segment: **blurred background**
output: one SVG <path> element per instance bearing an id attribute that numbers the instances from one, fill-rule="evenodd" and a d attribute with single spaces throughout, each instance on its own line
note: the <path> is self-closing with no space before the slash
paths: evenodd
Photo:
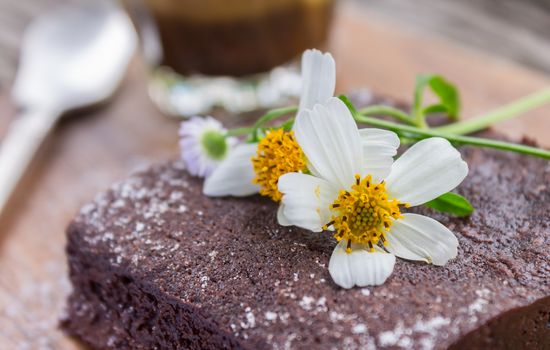
<path id="1" fill-rule="evenodd" d="M 358 3 L 372 11 L 401 25 L 405 24 L 412 30 L 425 31 L 487 52 L 494 55 L 498 55 L 542 71 L 550 72 L 550 10 L 550 0 L 425 0 L 347 0 Z M 0 90 L 7 90 L 14 76 L 18 58 L 18 51 L 23 31 L 32 18 L 55 5 L 69 3 L 86 3 L 94 0 L 0 0 Z"/>
<path id="2" fill-rule="evenodd" d="M 474 117 L 521 97 L 550 86 L 550 0 L 337 0 L 332 22 L 327 18 L 326 4 L 332 1 L 293 0 L 311 7 L 292 15 L 283 15 L 269 24 L 263 19 L 255 24 L 256 31 L 238 27 L 232 35 L 212 35 L 211 31 L 218 31 L 217 22 L 207 28 L 192 28 L 184 32 L 212 37 L 227 43 L 253 41 L 239 51 L 229 46 L 225 74 L 249 74 L 280 65 L 306 48 L 317 47 L 330 50 L 337 61 L 337 93 L 357 92 L 371 103 L 375 94 L 391 103 L 399 102 L 410 103 L 416 75 L 422 73 L 440 73 L 457 85 L 461 93 L 464 117 Z M 70 287 L 65 252 L 65 229 L 81 207 L 109 185 L 150 164 L 176 159 L 179 155 L 178 130 L 180 119 L 168 118 L 151 102 L 150 68 L 131 52 L 106 76 L 119 76 L 109 84 L 113 90 L 121 83 L 114 96 L 102 105 L 78 102 L 91 108 L 79 109 L 62 119 L 44 142 L 0 220 L 0 349 L 82 349 L 79 345 L 68 339 L 58 328 Z M 8 127 L 24 109 L 13 97 L 13 83 L 19 64 L 23 33 L 32 20 L 62 4 L 98 4 L 101 0 L 0 0 L 0 144 L 5 145 Z M 34 65 L 46 71 L 46 78 L 65 77 L 78 88 L 86 87 L 105 70 L 94 62 L 73 70 L 67 69 L 67 56 L 76 51 L 71 45 L 45 64 L 44 55 L 31 54 Z M 501 123 L 495 128 L 517 142 L 527 135 L 548 148 L 548 106 L 523 117 Z M 150 5 L 173 3 L 184 6 L 221 3 L 234 4 L 235 0 L 120 0 L 126 2 L 148 1 Z M 55 90 L 48 80 L 39 89 L 32 80 L 19 92 L 31 91 L 30 97 L 48 100 L 44 95 Z M 76 29 L 67 33 L 65 26 L 55 34 L 68 34 L 69 44 L 83 44 L 71 34 L 86 34 L 86 26 L 71 17 L 69 28 Z M 273 76 L 283 92 L 295 94 L 292 68 L 289 74 Z M 196 51 L 216 49 L 208 40 L 176 41 L 172 48 L 181 51 L 180 45 L 191 44 Z M 243 122 L 244 115 L 217 111 L 212 113 L 229 126 Z M 280 39 L 279 28 L 287 28 L 287 36 L 280 40 L 275 40 L 275 51 L 256 32 L 263 32 Z M 176 52 L 176 59 L 169 64 L 183 75 L 197 60 L 178 67 L 186 57 Z M 113 62 L 113 49 L 122 46 L 107 39 L 108 54 L 99 55 L 102 64 Z M 214 81 L 215 92 L 234 102 L 238 100 L 221 88 L 227 84 L 227 79 Z M 272 5 L 271 0 L 248 0 L 258 6 Z M 178 25 L 186 25 L 180 18 L 169 32 L 181 34 Z M 242 62 L 255 54 L 257 67 Z M 69 104 L 57 114 L 74 107 L 74 98 L 67 98 Z M 177 96 L 185 100 L 192 89 L 185 90 Z M 251 101 L 246 90 L 242 90 L 243 102 Z M 59 48 L 48 41 L 41 49 Z M 124 14 L 125 24 L 134 39 L 134 33 Z M 218 62 L 211 63 L 204 70 L 217 69 Z M 107 95 L 92 96 L 100 100 L 115 92 L 108 89 Z M 234 7 L 226 6 L 218 12 L 231 12 Z M 86 52 L 90 45 L 87 41 L 80 48 Z M 205 61 L 217 56 L 202 54 Z M 31 70 L 28 78 L 40 76 Z M 257 111 L 246 115 L 253 118 L 258 116 Z M 86 12 L 92 23 L 97 19 Z M 185 10 L 175 17 L 189 15 Z M 52 73 L 52 65 L 56 66 L 58 74 Z M 32 138 L 19 136 L 22 142 Z M 275 4 L 291 1 L 273 0 Z M 210 90 L 202 97 L 214 95 Z M 154 45 L 148 54 L 154 55 Z"/>

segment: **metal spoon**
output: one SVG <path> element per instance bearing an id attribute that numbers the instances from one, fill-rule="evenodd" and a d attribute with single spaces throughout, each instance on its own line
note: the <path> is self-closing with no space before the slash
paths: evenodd
<path id="1" fill-rule="evenodd" d="M 19 68 L 16 77 L 12 93 L 12 97 L 21 110 L 20 115 L 12 123 L 4 140 L 0 145 L 0 214 L 5 206 L 13 190 L 45 137 L 64 113 L 74 109 L 97 104 L 104 101 L 114 93 L 122 78 L 136 46 L 137 39 L 131 24 L 125 13 L 112 5 L 102 2 L 98 4 L 61 7 L 39 18 L 29 26 L 24 35 Z"/>

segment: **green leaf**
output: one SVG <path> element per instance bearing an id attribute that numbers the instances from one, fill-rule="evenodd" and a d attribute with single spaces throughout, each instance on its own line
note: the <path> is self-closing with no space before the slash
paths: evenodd
<path id="1" fill-rule="evenodd" d="M 460 113 L 460 100 L 458 91 L 455 86 L 446 80 L 442 76 L 436 75 L 418 75 L 416 81 L 414 95 L 413 109 L 412 112 L 416 119 L 419 125 L 422 125 L 426 115 L 433 113 L 446 113 L 451 120 L 457 120 Z M 423 98 L 424 92 L 427 87 L 438 97 L 439 101 L 438 103 L 424 107 L 423 104 Z"/>
<path id="2" fill-rule="evenodd" d="M 473 207 L 467 199 L 455 193 L 448 192 L 424 204 L 426 206 L 435 210 L 446 213 L 449 213 L 459 217 L 464 217 L 470 215 L 474 211 Z"/>
<path id="3" fill-rule="evenodd" d="M 433 76 L 429 81 L 429 85 L 431 89 L 439 98 L 441 103 L 446 109 L 446 111 L 451 119 L 454 120 L 458 119 L 458 116 L 460 112 L 460 101 L 459 94 L 455 86 L 440 76 Z"/>
<path id="4" fill-rule="evenodd" d="M 423 114 L 426 115 L 436 113 L 445 113 L 447 110 L 446 106 L 445 106 L 441 104 L 434 104 L 429 106 L 428 106 L 423 109 Z"/>

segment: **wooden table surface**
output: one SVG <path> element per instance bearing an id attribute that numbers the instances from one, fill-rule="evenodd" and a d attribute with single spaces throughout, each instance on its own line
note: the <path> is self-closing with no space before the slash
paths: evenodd
<path id="1" fill-rule="evenodd" d="M 377 13 L 394 22 L 405 24 L 412 28 L 433 33 L 477 49 L 514 60 L 528 66 L 550 73 L 550 38 L 548 34 L 550 30 L 550 2 L 545 0 L 415 0 L 354 0 L 365 5 Z"/>
<path id="2" fill-rule="evenodd" d="M 341 1 L 352 1 L 382 16 L 387 20 L 415 30 L 421 30 L 453 41 L 469 47 L 474 47 L 482 51 L 501 56 L 531 67 L 550 73 L 550 60 L 548 59 L 550 50 L 550 4 L 548 0 L 499 0 L 497 7 L 495 0 L 359 0 L 337 0 Z M 96 0 L 0 0 L 0 90 L 7 88 L 14 74 L 18 58 L 18 51 L 23 30 L 33 17 L 55 6 L 72 3 L 88 3 Z"/>
<path id="3" fill-rule="evenodd" d="M 64 336 L 57 328 L 58 319 L 62 316 L 65 297 L 70 290 L 64 251 L 65 242 L 64 229 L 79 208 L 99 191 L 133 171 L 150 163 L 177 157 L 177 122 L 161 115 L 149 101 L 146 92 L 146 75 L 142 62 L 136 57 L 119 92 L 108 106 L 63 121 L 46 143 L 14 197 L 0 223 L 0 349 L 78 349 L 78 344 Z M 329 47 L 336 59 L 338 72 L 338 93 L 367 86 L 379 93 L 409 101 L 416 74 L 430 72 L 443 74 L 458 85 L 462 93 L 465 117 L 472 116 L 550 85 L 550 77 L 493 57 L 470 51 L 424 34 L 413 33 L 352 4 L 339 8 Z M 514 139 L 528 134 L 545 146 L 550 147 L 550 107 L 544 107 L 522 118 L 503 123 L 497 128 Z M 5 129 L 7 118 L 16 112 L 5 94 L 0 96 L 0 136 Z"/>

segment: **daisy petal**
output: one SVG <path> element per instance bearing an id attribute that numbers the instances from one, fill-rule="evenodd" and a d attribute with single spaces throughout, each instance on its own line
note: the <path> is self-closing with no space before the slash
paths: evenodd
<path id="1" fill-rule="evenodd" d="M 335 63 L 333 57 L 328 53 L 324 54 L 317 50 L 306 50 L 302 56 L 302 89 L 299 108 L 300 110 L 307 109 L 312 109 L 316 103 L 323 103 L 334 95 L 336 73 L 335 68 Z"/>
<path id="2" fill-rule="evenodd" d="M 284 209 L 285 207 L 283 203 L 281 203 L 278 208 L 277 214 L 277 218 L 279 225 L 284 226 L 291 226 L 292 224 L 286 217 L 284 214 Z"/>
<path id="3" fill-rule="evenodd" d="M 454 234 L 447 228 L 436 220 L 422 215 L 408 213 L 401 219 L 395 220 L 390 230 L 387 235 L 388 244 L 385 248 L 393 254 L 404 259 L 413 260 L 419 260 L 441 266 L 446 264 L 449 260 L 455 258 L 457 254 L 458 241 Z"/>
<path id="4" fill-rule="evenodd" d="M 367 286 L 373 286 L 383 284 L 392 272 L 395 264 L 395 256 L 381 251 L 374 252 L 370 252 L 359 246 L 353 246 L 351 254 L 346 252 L 347 241 L 342 240 L 335 248 L 330 259 L 329 266 L 329 271 L 332 278 L 336 284 L 344 288 L 351 288 L 355 285 L 360 287 Z"/>
<path id="5" fill-rule="evenodd" d="M 182 122 L 179 130 L 180 140 L 181 157 L 187 170 L 191 175 L 201 177 L 208 177 L 219 164 L 224 159 L 237 140 L 232 137 L 224 138 L 222 137 L 226 132 L 221 123 L 209 116 L 205 117 L 201 117 L 195 116 L 186 121 Z M 205 147 L 204 138 L 207 134 L 221 136 L 216 140 L 217 148 L 215 153 L 209 152 L 213 150 Z"/>
<path id="6" fill-rule="evenodd" d="M 289 173 L 279 177 L 278 187 L 279 191 L 283 194 L 282 203 L 285 218 L 287 223 L 316 232 L 322 231 L 322 226 L 331 220 L 330 205 L 338 195 L 338 191 L 331 184 L 324 180 L 310 175 L 295 173 Z"/>
<path id="7" fill-rule="evenodd" d="M 401 157 L 394 162 L 389 175 L 386 179 L 386 185 L 389 195 L 413 206 L 425 203 L 453 189 L 460 184 L 468 172 L 468 166 L 461 158 L 460 154 L 446 139 L 434 137 L 420 141 L 407 150 Z"/>
<path id="8" fill-rule="evenodd" d="M 361 139 L 355 122 L 350 112 L 345 104 L 337 98 L 330 98 L 325 105 L 318 104 L 311 110 L 303 110 L 297 116 L 294 127 L 294 131 L 298 142 L 307 157 L 310 164 L 315 170 L 316 174 L 333 184 L 348 189 L 354 181 L 354 175 L 362 173 L 363 152 L 361 146 Z"/>
<path id="9" fill-rule="evenodd" d="M 257 144 L 242 144 L 235 147 L 225 160 L 223 161 L 205 181 L 203 189 L 203 193 L 208 196 L 225 196 L 229 195 L 236 196 L 247 196 L 259 192 L 260 186 L 251 182 L 255 176 L 252 164 L 251 159 L 256 153 L 257 149 Z"/>
<path id="10" fill-rule="evenodd" d="M 399 137 L 393 132 L 385 130 L 372 128 L 367 128 L 358 130 L 362 140 L 364 167 L 364 171 L 363 175 L 373 175 L 374 181 L 379 182 L 385 179 L 390 172 L 393 161 L 393 157 L 397 154 L 397 150 L 400 144 Z"/>

